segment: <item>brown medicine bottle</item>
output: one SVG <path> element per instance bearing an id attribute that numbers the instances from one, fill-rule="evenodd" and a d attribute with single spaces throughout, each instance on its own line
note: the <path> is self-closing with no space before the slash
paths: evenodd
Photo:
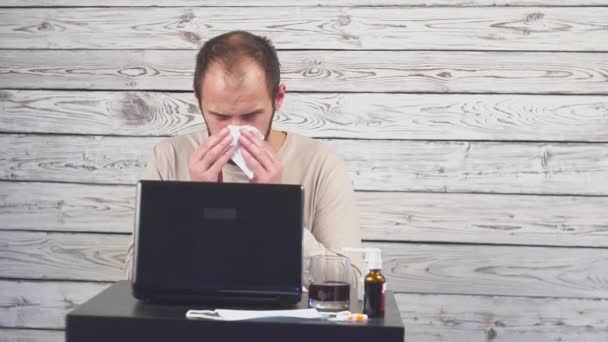
<path id="1" fill-rule="evenodd" d="M 367 260 L 370 272 L 364 277 L 364 290 L 363 313 L 367 314 L 369 318 L 375 318 L 384 317 L 385 309 L 385 303 L 386 281 L 385 277 L 381 273 L 382 264 L 380 250 L 370 248 Z"/>

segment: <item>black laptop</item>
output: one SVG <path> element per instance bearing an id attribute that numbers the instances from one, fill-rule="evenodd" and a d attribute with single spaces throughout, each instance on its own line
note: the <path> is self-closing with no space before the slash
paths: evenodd
<path id="1" fill-rule="evenodd" d="M 175 303 L 183 304 L 196 303 L 289 305 L 300 301 L 302 290 L 301 278 L 302 264 L 303 188 L 298 185 L 281 185 L 238 183 L 216 183 L 165 181 L 140 181 L 137 185 L 135 232 L 135 248 L 132 287 L 134 296 L 141 300 L 168 304 Z"/>

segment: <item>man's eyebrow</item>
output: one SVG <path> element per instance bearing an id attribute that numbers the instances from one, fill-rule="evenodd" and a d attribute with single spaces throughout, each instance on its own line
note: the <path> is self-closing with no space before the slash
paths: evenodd
<path id="1" fill-rule="evenodd" d="M 259 109 L 257 109 L 251 112 L 244 114 L 243 114 L 244 116 L 258 114 L 264 111 L 263 110 L 262 108 Z"/>
<path id="2" fill-rule="evenodd" d="M 254 111 L 243 114 L 242 115 L 242 116 L 253 115 L 258 114 L 264 111 L 263 107 L 258 109 L 254 110 Z M 215 111 L 208 110 L 207 112 L 212 115 L 223 116 L 228 116 L 227 114 L 215 112 Z"/>

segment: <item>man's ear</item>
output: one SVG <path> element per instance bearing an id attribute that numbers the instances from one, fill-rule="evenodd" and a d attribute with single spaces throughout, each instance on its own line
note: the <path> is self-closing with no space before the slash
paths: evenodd
<path id="1" fill-rule="evenodd" d="M 276 97 L 275 102 L 275 110 L 279 110 L 281 107 L 286 94 L 286 87 L 284 84 L 280 84 L 279 87 Z"/>

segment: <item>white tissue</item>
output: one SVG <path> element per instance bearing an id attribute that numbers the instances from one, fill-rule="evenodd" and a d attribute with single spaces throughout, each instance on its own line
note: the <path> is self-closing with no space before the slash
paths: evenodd
<path id="1" fill-rule="evenodd" d="M 231 144 L 235 149 L 235 153 L 231 159 L 245 174 L 249 179 L 252 179 L 254 175 L 253 171 L 247 166 L 241 152 L 242 147 L 238 140 L 241 134 L 240 131 L 241 128 L 252 132 L 261 139 L 265 139 L 263 135 L 257 128 L 247 125 L 242 126 L 234 125 L 229 125 L 230 134 L 233 139 Z"/>
<path id="2" fill-rule="evenodd" d="M 205 319 L 231 321 L 245 320 L 250 319 L 276 317 L 284 317 L 308 319 L 319 319 L 323 317 L 316 309 L 313 308 L 309 309 L 281 310 L 231 310 L 227 309 L 205 310 L 191 310 L 187 311 L 186 316 L 187 318 L 196 319 Z"/>

